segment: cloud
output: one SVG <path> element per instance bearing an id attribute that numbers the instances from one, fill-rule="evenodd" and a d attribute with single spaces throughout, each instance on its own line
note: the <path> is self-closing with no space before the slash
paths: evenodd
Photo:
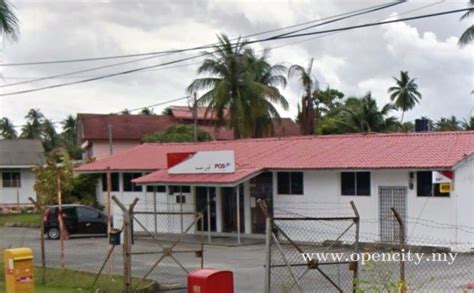
<path id="1" fill-rule="evenodd" d="M 302 1 L 112 1 L 108 2 L 56 1 L 31 2 L 19 0 L 16 5 L 21 25 L 20 42 L 6 45 L 2 52 L 2 62 L 13 62 L 107 56 L 195 46 L 215 42 L 215 34 L 223 31 L 231 37 L 264 31 L 379 4 L 371 0 L 365 2 L 340 0 Z M 283 45 L 288 46 L 272 50 L 270 58 L 275 63 L 307 65 L 310 58 L 315 57 L 314 74 L 322 83 L 343 91 L 346 95 L 363 95 L 370 89 L 380 104 L 388 102 L 387 89 L 401 70 L 408 70 L 411 77 L 416 77 L 423 96 L 422 103 L 406 115 L 408 120 L 425 114 L 434 118 L 453 115 L 465 117 L 474 103 L 470 93 L 474 86 L 472 46 L 461 49 L 456 44 L 457 38 L 468 23 L 458 21 L 459 15 L 448 16 L 350 31 L 312 39 L 302 38 L 255 44 L 256 50 Z M 185 94 L 185 89 L 196 76 L 196 64 L 186 67 L 149 71 L 82 84 L 22 95 L 0 97 L 0 117 L 7 116 L 17 124 L 25 123 L 23 117 L 30 108 L 39 108 L 54 120 L 61 120 L 71 113 L 82 112 L 108 113 L 127 108 L 134 108 L 180 97 Z M 43 66 L 15 67 L 3 67 L 1 72 L 6 82 L 23 81 L 30 77 L 38 77 L 119 62 L 115 60 L 106 62 L 74 63 Z M 179 54 L 166 57 L 56 80 L 2 89 L 2 92 L 26 89 L 81 79 L 87 77 L 145 66 L 189 56 L 193 54 Z M 394 8 L 339 22 L 314 30 L 357 24 L 394 17 L 393 10 L 401 13 L 420 7 L 419 3 L 409 1 Z M 282 116 L 294 117 L 302 91 L 296 81 L 291 81 L 283 92 L 290 103 L 290 112 L 280 112 Z M 466 6 L 462 3 L 448 3 L 451 9 Z M 433 12 L 442 8 L 438 6 L 428 10 L 415 13 Z"/>

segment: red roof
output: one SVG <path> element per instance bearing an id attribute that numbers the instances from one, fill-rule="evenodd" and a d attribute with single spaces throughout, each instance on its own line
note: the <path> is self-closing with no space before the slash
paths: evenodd
<path id="1" fill-rule="evenodd" d="M 141 140 L 144 135 L 146 134 L 158 132 L 163 132 L 169 127 L 178 123 L 171 116 L 165 115 L 134 115 L 100 114 L 78 114 L 78 130 L 82 140 L 97 139 L 109 139 L 109 129 L 108 131 L 109 123 L 112 127 L 112 139 L 120 139 Z"/>
<path id="2" fill-rule="evenodd" d="M 466 156 L 474 153 L 474 131 L 451 132 L 403 133 L 381 134 L 358 134 L 315 136 L 304 136 L 284 138 L 250 139 L 201 143 L 163 144 L 144 144 L 123 152 L 82 166 L 75 170 L 82 172 L 99 172 L 108 169 L 119 171 L 132 170 L 160 170 L 135 181 L 142 183 L 171 183 L 175 182 L 188 183 L 204 182 L 209 183 L 229 183 L 236 182 L 253 173 L 265 170 L 287 169 L 291 170 L 306 169 L 316 170 L 323 169 L 391 169 L 395 168 L 414 169 L 451 169 Z M 237 173 L 230 174 L 167 175 L 167 167 L 166 154 L 173 152 L 213 151 L 214 150 L 234 150 Z"/>
<path id="3" fill-rule="evenodd" d="M 192 116 L 188 107 L 172 106 L 172 111 L 173 115 L 165 115 L 107 114 L 78 114 L 78 132 L 81 140 L 109 140 L 109 132 L 108 127 L 112 125 L 112 136 L 113 140 L 141 140 L 145 134 L 164 132 L 168 127 L 179 124 L 178 118 L 182 120 L 187 120 L 188 114 Z M 276 120 L 273 121 L 274 133 L 271 135 L 277 137 L 291 136 L 295 136 L 300 134 L 298 126 L 291 118 L 282 118 L 280 123 Z M 199 128 L 209 133 L 213 139 L 220 140 L 233 140 L 233 131 L 225 127 L 216 127 L 212 125 L 201 125 L 200 123 Z M 204 117 L 206 107 L 199 107 L 198 115 Z"/>
<path id="4" fill-rule="evenodd" d="M 177 119 L 182 120 L 193 120 L 193 114 L 191 109 L 187 106 L 172 106 L 170 107 L 169 107 L 173 116 Z M 198 107 L 197 110 L 197 119 L 200 120 L 218 120 L 215 114 L 212 110 L 207 111 L 208 107 Z M 226 109 L 224 112 L 224 117 L 229 113 Z"/>

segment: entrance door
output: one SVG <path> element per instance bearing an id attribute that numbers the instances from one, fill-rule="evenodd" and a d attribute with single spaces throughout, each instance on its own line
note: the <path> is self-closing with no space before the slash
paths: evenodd
<path id="1" fill-rule="evenodd" d="M 379 187 L 380 207 L 379 206 L 380 228 L 380 233 L 381 241 L 386 242 L 391 242 L 398 241 L 399 237 L 399 225 L 394 216 L 391 210 L 392 206 L 399 213 L 404 222 L 406 218 L 406 203 L 407 187 L 394 187 L 388 186 L 386 187 Z"/>
<path id="2" fill-rule="evenodd" d="M 273 188 L 273 174 L 270 172 L 265 172 L 255 177 L 250 180 L 250 192 L 251 206 L 252 228 L 252 233 L 264 234 L 265 232 L 266 219 L 264 214 L 260 207 L 258 206 L 257 201 L 258 199 L 262 199 L 266 201 L 268 208 L 268 212 L 271 216 L 273 213 L 273 202 L 272 198 Z"/>
<path id="3" fill-rule="evenodd" d="M 244 231 L 244 224 L 245 220 L 244 215 L 244 193 L 243 184 L 241 184 L 237 187 L 222 187 L 222 204 L 223 226 L 223 232 L 237 232 L 237 195 L 236 197 L 238 187 L 240 190 L 239 204 L 240 206 L 240 232 L 243 233 Z"/>
<path id="4" fill-rule="evenodd" d="M 204 231 L 208 231 L 208 209 L 207 205 L 208 201 L 208 189 L 209 191 L 210 213 L 210 231 L 216 231 L 216 189 L 213 187 L 196 187 L 196 212 L 203 212 L 203 221 L 204 219 L 203 225 Z M 201 229 L 201 218 L 196 225 L 199 232 Z"/>

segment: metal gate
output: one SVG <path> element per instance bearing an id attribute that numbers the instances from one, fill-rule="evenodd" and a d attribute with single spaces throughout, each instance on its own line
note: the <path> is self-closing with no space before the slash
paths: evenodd
<path id="1" fill-rule="evenodd" d="M 355 292 L 358 272 L 358 263 L 349 259 L 350 253 L 358 251 L 359 223 L 359 215 L 355 206 L 351 201 L 354 214 L 349 216 L 333 217 L 309 217 L 292 212 L 290 217 L 270 217 L 267 213 L 266 252 L 266 267 L 265 292 Z M 344 256 L 340 259 L 327 259 L 309 258 L 303 256 L 311 256 L 314 252 L 321 255 L 340 254 Z M 264 202 L 261 207 L 265 210 Z"/>
<path id="2" fill-rule="evenodd" d="M 404 222 L 406 218 L 406 202 L 407 188 L 405 187 L 387 186 L 379 187 L 379 199 L 380 207 L 379 205 L 380 228 L 380 240 L 383 242 L 394 242 L 399 240 L 400 229 L 398 224 L 393 216 L 391 209 L 392 207 L 395 208 L 403 220 Z"/>
<path id="3" fill-rule="evenodd" d="M 134 230 L 133 235 L 132 256 L 132 274 L 140 279 L 134 286 L 135 289 L 146 287 L 145 280 L 152 280 L 156 282 L 160 285 L 160 289 L 170 289 L 185 288 L 187 281 L 187 274 L 192 271 L 198 269 L 203 268 L 203 245 L 204 241 L 203 236 L 203 217 L 202 213 L 187 212 L 159 212 L 137 211 L 133 213 L 133 224 Z M 150 227 L 149 223 L 155 223 L 154 228 Z M 196 229 L 199 222 L 201 226 L 200 229 Z"/>

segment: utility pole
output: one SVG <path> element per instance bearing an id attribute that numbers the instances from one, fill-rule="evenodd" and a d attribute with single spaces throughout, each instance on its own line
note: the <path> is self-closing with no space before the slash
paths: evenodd
<path id="1" fill-rule="evenodd" d="M 197 97 L 196 93 L 194 93 L 193 98 L 193 108 L 192 112 L 193 116 L 193 120 L 194 142 L 197 142 L 197 108 Z"/>
<path id="2" fill-rule="evenodd" d="M 108 129 L 109 145 L 109 150 L 111 156 L 113 153 L 112 136 L 112 126 L 110 122 L 108 125 Z"/>

